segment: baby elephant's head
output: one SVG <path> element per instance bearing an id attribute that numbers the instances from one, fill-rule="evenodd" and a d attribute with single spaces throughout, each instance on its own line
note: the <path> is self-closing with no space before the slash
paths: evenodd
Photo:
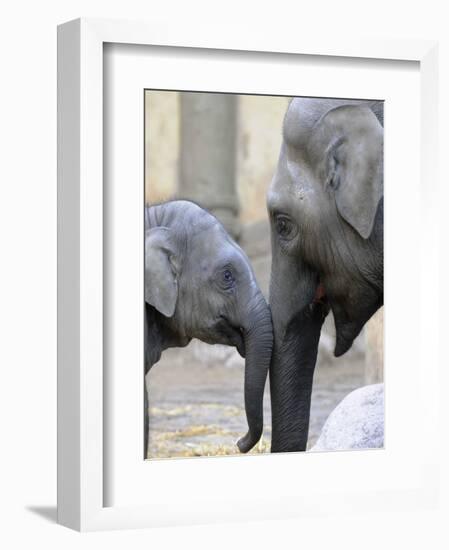
<path id="1" fill-rule="evenodd" d="M 216 218 L 195 204 L 187 201 L 174 201 L 151 207 L 147 210 L 145 272 L 145 299 L 159 314 L 158 320 L 167 334 L 172 346 L 186 345 L 193 337 L 210 344 L 233 345 L 246 360 L 245 373 L 245 406 L 249 429 L 248 434 L 237 442 L 241 452 L 248 452 L 261 438 L 263 427 L 263 393 L 271 357 L 273 338 L 270 310 L 258 286 L 251 266 L 245 253 L 232 239 Z"/>

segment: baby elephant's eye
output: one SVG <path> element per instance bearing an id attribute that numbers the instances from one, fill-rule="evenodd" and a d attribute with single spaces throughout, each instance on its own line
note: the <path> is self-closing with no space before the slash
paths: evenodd
<path id="1" fill-rule="evenodd" d="M 215 275 L 215 281 L 222 290 L 228 291 L 233 289 L 235 285 L 235 275 L 232 267 L 226 266 L 221 266 Z"/>
<path id="2" fill-rule="evenodd" d="M 225 283 L 233 283 L 234 281 L 234 277 L 232 273 L 229 269 L 225 269 L 223 273 L 223 279 Z"/>

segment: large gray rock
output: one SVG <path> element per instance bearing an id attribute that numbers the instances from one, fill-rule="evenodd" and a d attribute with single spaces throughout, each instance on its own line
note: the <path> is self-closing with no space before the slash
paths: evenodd
<path id="1" fill-rule="evenodd" d="M 317 443 L 310 451 L 323 451 L 357 449 L 382 448 L 384 443 L 384 384 L 375 384 L 362 387 L 348 394 L 331 413 L 325 423 Z"/>

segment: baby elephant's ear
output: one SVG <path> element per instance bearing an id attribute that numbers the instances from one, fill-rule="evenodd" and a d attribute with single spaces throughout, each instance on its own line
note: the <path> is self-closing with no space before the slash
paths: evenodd
<path id="1" fill-rule="evenodd" d="M 178 287 L 177 274 L 175 270 L 176 261 L 174 261 L 176 254 L 175 244 L 169 228 L 162 227 L 158 227 L 146 231 L 145 238 L 145 301 L 151 305 L 166 317 L 172 317 L 175 312 L 178 294 Z"/>
<path id="2" fill-rule="evenodd" d="M 341 216 L 365 239 L 369 237 L 372 231 L 379 202 L 383 195 L 383 128 L 374 114 L 368 107 L 351 105 L 339 107 L 328 112 L 323 118 L 321 124 L 325 123 L 334 140 L 334 147 L 330 147 L 329 153 L 330 157 L 329 164 L 333 173 L 330 177 L 333 183 L 337 208 Z"/>

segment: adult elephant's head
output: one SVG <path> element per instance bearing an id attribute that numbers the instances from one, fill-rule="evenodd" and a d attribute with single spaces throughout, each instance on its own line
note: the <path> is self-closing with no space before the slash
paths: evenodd
<path id="1" fill-rule="evenodd" d="M 383 104 L 379 102 L 304 99 L 296 98 L 290 104 L 284 119 L 283 140 L 277 169 L 268 194 L 268 208 L 270 217 L 273 255 L 270 296 L 275 338 L 274 351 L 270 372 L 273 424 L 272 451 L 292 451 L 305 450 L 307 442 L 312 384 L 321 327 L 329 308 L 333 312 L 336 329 L 335 355 L 340 356 L 348 350 L 366 322 L 383 303 Z"/>
<path id="2" fill-rule="evenodd" d="M 145 286 L 149 315 L 156 316 L 162 340 L 162 348 L 184 346 L 194 337 L 210 344 L 222 344 L 236 347 L 240 354 L 246 358 L 244 391 L 246 413 L 250 431 L 237 442 L 240 452 L 248 452 L 260 439 L 263 429 L 263 395 L 272 353 L 273 335 L 270 310 L 258 286 L 247 256 L 231 238 L 216 218 L 192 202 L 186 201 L 174 201 L 147 208 Z"/>

